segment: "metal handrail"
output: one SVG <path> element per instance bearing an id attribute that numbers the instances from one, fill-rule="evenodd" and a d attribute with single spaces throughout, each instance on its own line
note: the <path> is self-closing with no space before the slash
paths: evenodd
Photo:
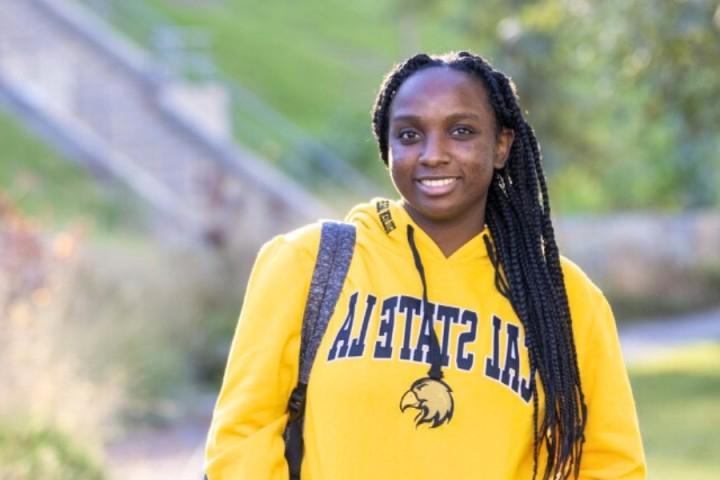
<path id="1" fill-rule="evenodd" d="M 308 135 L 302 128 L 270 106 L 255 94 L 218 69 L 210 54 L 211 40 L 209 33 L 201 28 L 178 26 L 160 12 L 144 2 L 129 2 L 121 0 L 77 0 L 151 54 L 152 58 L 164 69 L 187 80 L 198 83 L 211 83 L 223 86 L 229 95 L 231 102 L 231 123 L 234 136 L 252 150 L 259 150 L 263 157 L 289 174 L 308 188 L 317 191 L 330 181 L 335 190 L 355 194 L 360 198 L 375 194 L 380 190 L 368 177 L 361 173 L 327 146 Z"/>

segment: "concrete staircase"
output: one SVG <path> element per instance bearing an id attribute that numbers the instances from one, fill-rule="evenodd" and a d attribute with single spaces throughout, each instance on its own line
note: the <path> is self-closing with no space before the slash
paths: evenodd
<path id="1" fill-rule="evenodd" d="M 329 210 L 290 180 L 232 142 L 223 119 L 223 93 L 220 89 L 187 87 L 183 82 L 152 62 L 147 55 L 123 39 L 77 3 L 66 0 L 0 0 L 0 102 L 76 160 L 99 174 L 120 182 L 152 205 L 158 224 L 186 237 L 222 243 L 241 234 L 247 241 L 267 239 L 270 235 L 327 214 Z"/>

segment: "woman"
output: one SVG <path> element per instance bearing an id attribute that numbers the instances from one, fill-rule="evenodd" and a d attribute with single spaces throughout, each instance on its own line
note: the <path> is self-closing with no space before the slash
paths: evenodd
<path id="1" fill-rule="evenodd" d="M 438 57 L 419 54 L 394 67 L 380 88 L 373 115 L 373 127 L 379 149 L 402 200 L 377 200 L 353 208 L 346 220 L 356 226 L 357 238 L 352 263 L 314 364 L 307 394 L 302 475 L 303 480 L 404 479 L 528 479 L 532 478 L 645 479 L 644 457 L 631 391 L 622 359 L 612 313 L 603 295 L 574 264 L 559 256 L 555 242 L 539 146 L 520 109 L 512 82 L 480 57 L 462 52 Z M 287 421 L 286 406 L 297 378 L 299 339 L 303 313 L 321 230 L 316 223 L 272 240 L 262 248 L 251 276 L 208 441 L 207 468 L 209 480 L 288 479 L 282 434 Z"/>

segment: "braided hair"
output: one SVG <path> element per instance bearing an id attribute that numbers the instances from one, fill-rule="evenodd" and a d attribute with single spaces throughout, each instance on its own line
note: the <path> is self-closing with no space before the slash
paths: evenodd
<path id="1" fill-rule="evenodd" d="M 548 453 L 543 479 L 565 479 L 578 476 L 587 415 L 587 410 L 581 385 L 566 290 L 551 218 L 546 181 L 542 166 L 540 150 L 534 131 L 523 116 L 513 82 L 481 57 L 467 52 L 459 52 L 440 56 L 418 54 L 399 64 L 387 75 L 378 93 L 372 116 L 372 126 L 382 160 L 388 165 L 389 108 L 402 83 L 416 72 L 433 67 L 445 67 L 468 73 L 482 81 L 495 117 L 497 131 L 503 128 L 513 129 L 515 136 L 505 167 L 495 171 L 489 190 L 486 211 L 486 222 L 492 236 L 492 242 L 485 238 L 489 255 L 495 267 L 495 284 L 500 293 L 507 297 L 524 327 L 530 367 L 530 387 L 533 393 L 533 479 L 537 478 L 539 450 L 543 444 Z M 544 394 L 544 416 L 539 420 L 538 389 L 536 378 L 540 380 Z"/>

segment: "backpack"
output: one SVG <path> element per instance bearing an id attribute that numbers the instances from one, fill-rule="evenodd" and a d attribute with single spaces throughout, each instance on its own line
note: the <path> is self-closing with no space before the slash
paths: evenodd
<path id="1" fill-rule="evenodd" d="M 298 383 L 291 394 L 288 405 L 289 419 L 284 433 L 285 447 L 285 456 L 288 463 L 291 480 L 299 480 L 303 451 L 303 431 L 305 400 L 310 371 L 318 348 L 333 312 L 344 283 L 353 255 L 356 235 L 355 226 L 348 223 L 325 221 L 322 225 L 319 248 L 304 313 L 301 341 Z"/>
<path id="2" fill-rule="evenodd" d="M 285 455 L 288 463 L 291 480 L 299 480 L 303 451 L 303 427 L 306 391 L 311 368 L 318 348 L 333 312 L 346 277 L 353 254 L 356 235 L 355 226 L 348 223 L 329 221 L 323 221 L 322 226 L 320 243 L 304 313 L 301 341 L 298 383 L 293 390 L 288 404 L 289 420 L 283 435 L 286 444 Z M 207 475 L 202 478 L 208 480 Z"/>

